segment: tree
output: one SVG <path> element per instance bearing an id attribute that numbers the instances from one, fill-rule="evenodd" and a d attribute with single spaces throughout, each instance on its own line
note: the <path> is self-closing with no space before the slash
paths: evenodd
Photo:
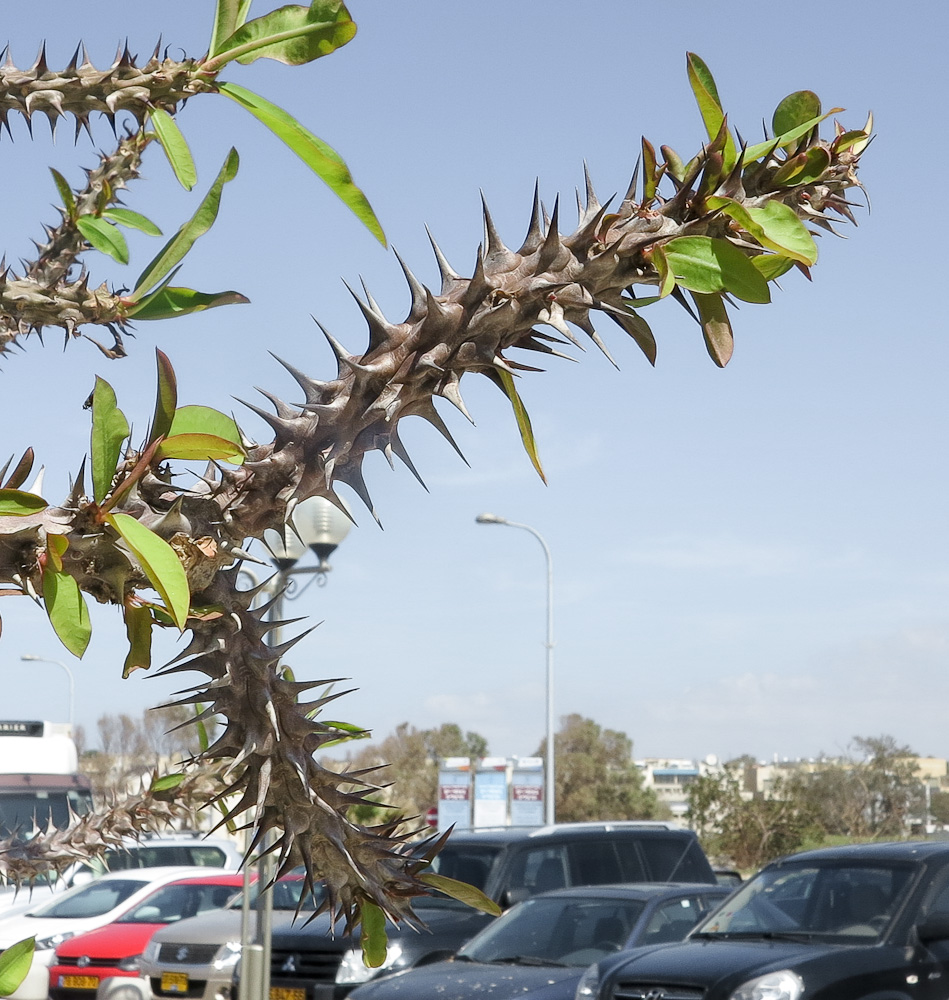
<path id="1" fill-rule="evenodd" d="M 488 755 L 488 743 L 484 737 L 474 732 L 463 733 L 458 724 L 446 723 L 435 729 L 420 730 L 404 721 L 379 744 L 367 747 L 356 753 L 349 764 L 340 770 L 371 771 L 381 787 L 373 799 L 353 806 L 353 815 L 362 823 L 384 821 L 408 823 L 406 829 L 418 830 L 420 818 L 438 802 L 438 762 L 445 757 L 458 756 L 477 758 Z"/>
<path id="2" fill-rule="evenodd" d="M 727 859 L 742 871 L 754 871 L 772 859 L 799 850 L 815 830 L 815 816 L 795 782 L 780 778 L 775 781 L 767 795 L 745 791 L 744 762 L 740 759 L 728 763 L 721 770 L 701 775 L 688 786 L 688 818 L 709 854 Z"/>
<path id="3" fill-rule="evenodd" d="M 148 711 L 140 718 L 134 718 L 126 713 L 101 715 L 97 722 L 99 749 L 80 748 L 80 769 L 91 779 L 93 792 L 100 803 L 109 803 L 131 791 L 141 791 L 136 785 L 169 765 L 176 766 L 200 753 L 201 748 L 197 729 L 190 725 L 194 714 L 183 707 L 169 706 Z"/>
<path id="4" fill-rule="evenodd" d="M 890 734 L 876 737 L 854 737 L 849 748 L 850 754 L 839 759 L 824 761 L 813 774 L 800 777 L 802 792 L 808 799 L 826 833 L 857 838 L 898 838 L 906 835 L 911 818 L 921 816 L 924 810 L 924 789 L 919 778 L 916 756 L 908 745 L 900 745 Z"/>
<path id="5" fill-rule="evenodd" d="M 274 430 L 271 442 L 249 442 L 229 418 L 205 408 L 179 407 L 174 371 L 159 351 L 157 403 L 147 432 L 134 439 L 109 383 L 100 378 L 92 394 L 92 456 L 63 503 L 49 502 L 28 482 L 34 458 L 30 450 L 0 475 L 0 578 L 11 593 L 41 600 L 60 639 L 78 656 L 89 640 L 84 594 L 121 609 L 130 639 L 124 674 L 149 665 L 152 628 L 174 627 L 192 633 L 188 651 L 165 669 L 202 673 L 207 679 L 181 699 L 225 720 L 220 734 L 201 759 L 228 764 L 238 815 L 249 809 L 259 834 L 275 831 L 282 870 L 300 863 L 327 885 L 330 904 L 349 919 L 411 918 L 411 896 L 429 891 L 422 865 L 394 829 L 368 829 L 347 818 L 351 805 L 372 800 L 373 787 L 320 766 L 314 754 L 347 732 L 318 719 L 327 698 L 305 699 L 311 684 L 285 676 L 280 659 L 294 641 L 270 648 L 265 612 L 237 584 L 245 543 L 292 521 L 295 504 L 314 495 L 339 503 L 336 485 L 346 483 L 373 509 L 362 471 L 364 456 L 377 449 L 415 469 L 398 433 L 401 418 L 419 415 L 452 440 L 432 401 L 440 395 L 464 409 L 458 385 L 465 374 L 484 374 L 510 400 L 530 459 L 540 469 L 529 421 L 513 379 L 530 368 L 510 356 L 514 348 L 557 354 L 541 324 L 574 341 L 573 326 L 601 345 L 590 317 L 608 316 L 654 361 L 656 340 L 642 312 L 669 297 L 685 305 L 701 325 L 709 354 L 719 367 L 730 359 L 733 338 L 727 307 L 732 298 L 766 303 L 771 282 L 795 266 L 806 273 L 817 259 L 809 225 L 830 229 L 834 214 L 851 219 L 847 199 L 871 126 L 820 138 L 820 101 L 808 90 L 789 95 L 771 117 L 774 137 L 744 148 L 728 126 L 710 71 L 696 55 L 688 56 L 689 78 L 709 134 L 691 160 L 642 140 L 642 172 L 616 206 L 601 205 L 588 177 L 579 225 L 562 235 L 556 206 L 549 218 L 536 197 L 527 238 L 517 251 L 505 246 L 485 209 L 485 238 L 472 276 L 459 276 L 436 249 L 443 282 L 439 293 L 427 289 L 404 267 L 413 305 L 404 323 L 387 321 L 370 296 L 356 300 L 369 328 L 369 347 L 353 356 L 326 334 L 339 362 L 336 376 L 319 380 L 286 363 L 306 400 L 295 406 L 269 395 L 274 411 L 252 407 Z M 143 156 L 160 144 L 186 188 L 193 183 L 193 162 L 177 122 L 187 100 L 227 97 L 273 130 L 326 181 L 381 240 L 383 232 L 340 158 L 278 107 L 220 76 L 231 61 L 265 58 L 303 65 L 350 41 L 355 27 L 340 0 L 316 0 L 308 7 L 288 5 L 250 20 L 244 0 L 218 0 L 207 55 L 177 60 L 155 56 L 141 67 L 126 50 L 105 73 L 76 58 L 61 72 L 50 71 L 44 53 L 28 71 L 7 64 L 0 75 L 3 115 L 71 117 L 79 128 L 90 128 L 90 111 L 131 116 L 132 125 L 77 189 L 54 173 L 63 207 L 33 260 L 0 276 L 0 347 L 34 346 L 43 329 L 60 328 L 70 338 L 97 326 L 111 334 L 107 357 L 122 356 L 129 322 L 158 320 L 242 300 L 236 291 L 206 293 L 170 285 L 181 259 L 215 219 L 225 186 L 239 167 L 233 150 L 194 215 L 146 267 L 129 292 L 91 285 L 83 262 L 91 247 L 121 259 L 126 251 L 117 224 L 149 228 L 150 220 L 119 205 L 118 195 L 139 176 Z M 57 866 L 66 852 L 37 840 L 31 852 L 37 868 Z M 175 463 L 196 458 L 210 461 L 205 476 L 185 484 Z M 76 842 L 97 849 L 109 822 L 98 820 L 97 837 L 77 828 Z"/>
<path id="6" fill-rule="evenodd" d="M 646 819 L 657 818 L 662 810 L 654 793 L 642 788 L 642 777 L 632 760 L 633 744 L 624 732 L 604 730 L 592 720 L 575 713 L 562 717 L 560 729 L 555 735 L 555 773 L 557 817 L 559 821 Z M 546 739 L 537 750 L 537 756 L 546 756 Z"/>

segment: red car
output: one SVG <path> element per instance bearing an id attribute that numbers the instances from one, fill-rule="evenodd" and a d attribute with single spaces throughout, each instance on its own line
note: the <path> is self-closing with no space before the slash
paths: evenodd
<path id="1" fill-rule="evenodd" d="M 100 981 L 110 977 L 138 977 L 138 959 L 153 933 L 160 928 L 177 921 L 210 910 L 224 907 L 243 885 L 243 875 L 239 873 L 221 873 L 213 875 L 185 877 L 165 885 L 110 924 L 93 931 L 77 935 L 57 946 L 55 959 L 50 969 L 49 997 L 53 1000 L 93 1000 Z"/>

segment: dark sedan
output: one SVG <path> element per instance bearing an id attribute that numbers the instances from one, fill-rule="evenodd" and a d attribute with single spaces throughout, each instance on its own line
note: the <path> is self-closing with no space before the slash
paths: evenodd
<path id="1" fill-rule="evenodd" d="M 949 994 L 949 847 L 946 842 L 903 842 L 892 844 L 862 844 L 803 853 L 774 862 L 739 889 L 692 932 L 684 942 L 600 960 L 584 974 L 576 997 L 622 1000 L 697 998 L 704 1000 L 944 1000 Z"/>
<path id="2" fill-rule="evenodd" d="M 539 1000 L 573 1000 L 576 985 L 589 964 L 607 955 L 639 945 L 679 941 L 708 912 L 730 893 L 727 888 L 713 885 L 680 883 L 601 886 L 563 889 L 536 896 L 513 907 L 468 942 L 454 958 L 400 972 L 363 985 L 350 994 L 352 1000 L 460 1000 L 530 996 Z"/>

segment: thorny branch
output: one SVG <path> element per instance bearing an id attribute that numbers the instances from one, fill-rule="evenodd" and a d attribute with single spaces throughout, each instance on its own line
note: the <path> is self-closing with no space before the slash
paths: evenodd
<path id="1" fill-rule="evenodd" d="M 236 588 L 244 544 L 291 519 L 296 503 L 317 495 L 341 506 L 335 487 L 345 482 L 373 509 L 361 468 L 365 454 L 376 449 L 418 474 L 398 435 L 402 418 L 421 416 L 455 445 L 432 400 L 439 395 L 466 413 L 460 390 L 463 375 L 483 374 L 510 395 L 512 375 L 538 370 L 512 358 L 514 349 L 557 356 L 578 329 L 606 352 L 591 318 L 605 315 L 633 338 L 652 363 L 656 340 L 640 312 L 655 299 L 635 297 L 642 286 L 678 299 L 700 319 L 712 359 L 723 366 L 732 352 L 726 304 L 731 295 L 766 302 L 768 282 L 794 265 L 805 271 L 816 258 L 806 226 L 830 229 L 836 215 L 853 221 L 845 191 L 859 184 L 855 173 L 870 127 L 821 140 L 816 122 L 789 140 L 736 150 L 725 121 L 689 164 L 664 147 L 662 163 L 645 141 L 642 172 L 617 206 L 600 205 L 589 178 L 576 229 L 562 235 L 558 204 L 548 217 L 535 193 L 526 238 L 516 250 L 504 244 L 485 206 L 484 240 L 469 278 L 456 272 L 433 242 L 442 281 L 438 292 L 423 286 L 400 259 L 412 299 L 407 317 L 396 323 L 384 317 L 370 295 L 354 297 L 368 327 L 368 347 L 355 356 L 324 330 L 338 361 L 335 375 L 321 381 L 281 361 L 301 388 L 303 402 L 289 403 L 270 395 L 273 412 L 250 406 L 274 430 L 271 442 L 246 444 L 246 461 L 238 467 L 212 465 L 191 490 L 174 484 L 166 462 L 131 450 L 119 467 L 107 506 L 136 520 L 173 546 L 186 570 L 193 606 L 214 611 L 187 618 L 191 644 L 164 672 L 196 672 L 205 678 L 180 700 L 225 718 L 224 731 L 201 759 L 225 762 L 229 791 L 239 797 L 229 816 L 250 810 L 257 838 L 274 831 L 281 870 L 303 863 L 313 880 L 326 881 L 330 908 L 354 922 L 363 904 L 373 902 L 394 919 L 412 919 L 411 898 L 430 891 L 419 875 L 426 864 L 392 828 L 366 828 L 348 819 L 347 809 L 377 789 L 363 773 L 338 774 L 321 767 L 314 755 L 338 733 L 319 722 L 318 713 L 329 697 L 307 701 L 305 692 L 326 682 L 292 682 L 281 673 L 280 659 L 299 639 L 269 647 L 266 608 L 253 608 L 254 593 Z M 45 565 L 54 556 L 84 594 L 127 609 L 150 583 L 147 573 L 87 491 L 81 475 L 65 502 L 23 515 L 0 517 L 0 582 L 42 596 Z M 149 105 L 173 110 L 189 95 L 214 83 L 196 74 L 195 63 L 152 60 L 140 70 L 126 53 L 106 74 L 75 60 L 62 74 L 49 71 L 44 58 L 23 74 L 8 64 L 0 73 L 0 122 L 11 112 L 75 117 L 78 127 L 88 127 L 88 112 L 130 110 L 139 123 Z M 0 341 L 52 325 L 74 333 L 87 324 L 124 325 L 121 301 L 106 289 L 89 291 L 85 276 L 70 281 L 82 245 L 66 218 L 22 276 L 0 279 Z M 22 877 L 88 849 L 94 840 L 78 827 L 75 833 L 40 835 L 26 853 L 0 855 L 0 872 Z M 126 137 L 90 176 L 86 198 L 107 185 L 111 196 L 136 175 L 145 139 L 140 130 Z"/>

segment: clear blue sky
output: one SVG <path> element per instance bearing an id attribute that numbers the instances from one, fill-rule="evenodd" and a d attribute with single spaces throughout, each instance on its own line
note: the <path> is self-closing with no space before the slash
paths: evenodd
<path id="1" fill-rule="evenodd" d="M 457 270 L 470 269 L 481 237 L 480 188 L 503 235 L 516 244 L 525 232 L 535 177 L 548 205 L 559 190 L 570 204 L 586 159 L 601 196 L 625 190 L 642 135 L 691 156 L 704 134 L 685 76 L 685 52 L 694 49 L 712 67 L 732 123 L 752 140 L 784 94 L 809 87 L 852 128 L 874 110 L 878 134 L 861 171 L 874 207 L 844 241 L 824 236 L 812 285 L 792 274 L 770 307 L 746 305 L 737 317 L 735 360 L 722 372 L 706 358 L 699 329 L 671 302 L 650 316 L 661 350 L 654 370 L 606 319 L 600 328 L 622 369 L 618 373 L 592 347 L 578 366 L 561 361 L 521 382 L 551 485 L 541 485 L 523 454 L 508 406 L 493 387 L 468 378 L 462 388 L 478 427 L 447 415 L 470 469 L 425 425 L 406 427 L 404 438 L 431 492 L 375 455 L 367 475 L 385 531 L 365 516 L 338 551 L 328 587 L 311 589 L 293 608 L 324 623 L 293 652 L 297 676 L 349 676 L 357 688 L 333 712 L 384 735 L 404 719 L 422 728 L 450 721 L 485 734 L 494 753 L 532 753 L 543 730 L 544 565 L 541 549 L 526 532 L 474 524 L 482 510 L 531 524 L 549 540 L 555 564 L 556 711 L 581 713 L 633 737 L 636 755 L 812 755 L 839 750 L 854 735 L 892 734 L 921 753 L 948 756 L 949 548 L 947 541 L 945 270 L 945 8 L 924 2 L 909 19 L 853 1 L 793 5 L 682 2 L 668 13 L 624 0 L 543 3 L 352 2 L 357 39 L 332 57 L 298 70 L 261 62 L 225 75 L 285 106 L 344 155 L 396 247 L 425 282 L 437 279 L 423 224 L 428 223 Z M 202 289 L 238 288 L 253 304 L 139 329 L 127 360 L 108 363 L 88 342 L 35 344 L 3 364 L 3 457 L 32 444 L 50 471 L 45 494 L 57 500 L 89 443 L 83 403 L 98 372 L 113 384 L 130 419 L 142 430 L 151 412 L 155 344 L 177 365 L 181 400 L 231 408 L 261 385 L 295 401 L 296 388 L 267 350 L 318 376 L 333 368 L 311 313 L 354 351 L 365 342 L 362 320 L 341 282 L 363 276 L 384 308 L 400 319 L 408 302 L 399 266 L 261 126 L 223 99 L 198 98 L 180 116 L 206 189 L 233 143 L 243 156 L 241 174 L 226 190 L 221 218 L 179 277 Z M 160 33 L 172 52 L 203 53 L 213 3 L 38 0 L 6 6 L 4 24 L 16 63 L 29 65 L 44 37 L 52 67 L 64 66 L 82 37 L 97 65 L 107 66 L 120 39 L 146 59 Z M 42 120 L 32 146 L 21 120 L 10 121 L 16 143 L 0 140 L 1 222 L 7 259 L 23 257 L 54 213 L 50 163 L 74 180 L 95 153 L 85 137 L 74 150 L 67 122 L 52 146 Z M 23 652 L 69 660 L 34 605 L 2 600 L 5 717 L 66 717 L 65 681 L 56 667 L 18 661 Z M 102 711 L 138 711 L 174 690 L 171 680 L 121 679 L 121 631 L 115 611 L 97 608 L 93 643 L 76 672 L 78 720 L 90 728 Z M 176 185 L 154 149 L 126 203 L 172 232 L 197 204 Z M 156 248 L 142 236 L 127 270 L 90 254 L 93 279 L 129 284 Z M 105 122 L 93 125 L 98 147 L 113 140 Z M 263 424 L 236 410 L 249 432 L 264 437 Z"/>

